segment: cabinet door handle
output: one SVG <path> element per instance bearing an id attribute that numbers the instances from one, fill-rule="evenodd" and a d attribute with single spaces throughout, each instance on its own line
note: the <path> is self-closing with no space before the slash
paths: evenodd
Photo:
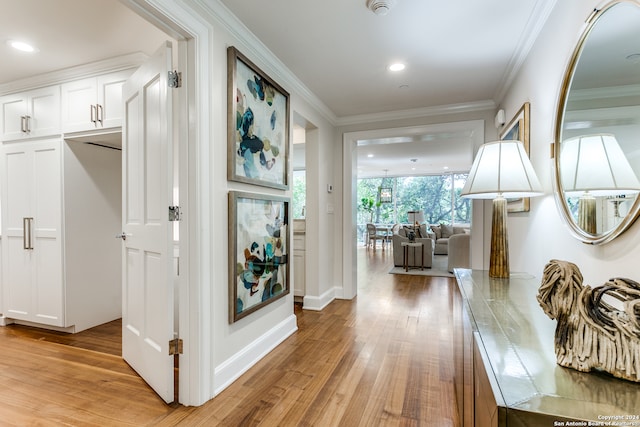
<path id="1" fill-rule="evenodd" d="M 91 105 L 90 108 L 90 118 L 91 122 L 95 124 L 96 122 L 96 118 L 97 114 L 96 107 L 95 105 Z"/>
<path id="2" fill-rule="evenodd" d="M 28 250 L 33 250 L 33 238 L 32 231 L 33 217 L 23 217 L 23 249 Z"/>
<path id="3" fill-rule="evenodd" d="M 29 133 L 31 129 L 30 128 L 30 121 L 31 117 L 28 115 L 27 115 L 23 117 L 25 117 L 25 132 L 28 133 Z"/>
<path id="4" fill-rule="evenodd" d="M 31 216 L 28 221 L 29 227 L 28 226 L 29 232 L 29 237 L 28 241 L 29 245 L 29 249 L 32 250 L 34 249 L 34 243 L 33 228 L 33 224 L 34 220 Z"/>
<path id="5" fill-rule="evenodd" d="M 28 232 L 28 219 L 27 217 L 23 217 L 23 249 L 25 250 L 29 249 L 28 244 L 27 234 Z"/>
<path id="6" fill-rule="evenodd" d="M 96 104 L 97 106 L 97 120 L 102 126 L 103 124 L 103 106 L 100 104 Z"/>
<path id="7" fill-rule="evenodd" d="M 21 132 L 26 133 L 28 133 L 29 129 L 28 125 L 30 124 L 28 122 L 29 116 L 23 115 L 25 116 L 21 116 Z"/>

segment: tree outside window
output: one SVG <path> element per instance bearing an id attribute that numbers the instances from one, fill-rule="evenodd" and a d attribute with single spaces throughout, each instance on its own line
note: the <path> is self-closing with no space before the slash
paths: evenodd
<path id="1" fill-rule="evenodd" d="M 426 224 L 437 224 L 441 223 L 452 224 L 469 224 L 471 219 L 471 200 L 459 197 L 468 174 L 451 174 L 404 177 L 364 178 L 357 181 L 357 196 L 360 203 L 357 215 L 358 231 L 358 236 L 362 236 L 367 222 L 390 224 L 401 223 L 408 223 L 407 211 L 423 210 Z M 378 190 L 381 186 L 393 188 L 393 199 L 391 203 L 376 204 L 372 211 L 364 208 L 362 199 L 372 199 L 378 203 Z"/>
<path id="2" fill-rule="evenodd" d="M 292 200 L 293 218 L 296 219 L 304 219 L 306 215 L 306 170 L 295 170 L 293 173 L 293 196 Z"/>

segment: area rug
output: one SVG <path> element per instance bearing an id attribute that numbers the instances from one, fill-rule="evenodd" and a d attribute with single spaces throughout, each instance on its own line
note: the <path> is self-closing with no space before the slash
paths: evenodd
<path id="1" fill-rule="evenodd" d="M 392 267 L 388 274 L 420 275 L 425 276 L 451 277 L 455 277 L 453 274 L 448 272 L 447 269 L 448 257 L 445 255 L 434 255 L 432 264 L 432 268 L 424 268 L 424 270 L 420 270 L 420 268 L 411 268 L 406 272 L 403 267 Z"/>

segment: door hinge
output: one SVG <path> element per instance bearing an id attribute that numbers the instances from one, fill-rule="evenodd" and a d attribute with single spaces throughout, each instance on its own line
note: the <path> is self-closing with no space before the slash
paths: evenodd
<path id="1" fill-rule="evenodd" d="M 179 206 L 169 206 L 168 214 L 169 220 L 170 222 L 179 221 L 181 220 L 181 210 Z"/>
<path id="2" fill-rule="evenodd" d="M 168 74 L 168 87 L 173 88 L 180 88 L 182 85 L 182 77 L 181 73 L 175 70 L 173 71 L 169 71 Z"/>
<path id="3" fill-rule="evenodd" d="M 178 338 L 169 341 L 169 355 L 183 354 L 183 340 Z"/>

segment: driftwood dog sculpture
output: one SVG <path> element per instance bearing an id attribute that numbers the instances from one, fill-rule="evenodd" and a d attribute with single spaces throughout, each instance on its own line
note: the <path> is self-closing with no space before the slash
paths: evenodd
<path id="1" fill-rule="evenodd" d="M 538 292 L 537 299 L 546 314 L 552 319 L 557 319 L 555 335 L 555 351 L 558 365 L 586 372 L 596 369 L 605 371 L 616 377 L 633 381 L 640 382 L 640 284 L 629 279 L 617 278 L 611 279 L 603 285 L 594 288 L 582 285 L 583 279 L 580 271 L 576 265 L 567 261 L 551 260 L 545 267 L 541 285 Z"/>

